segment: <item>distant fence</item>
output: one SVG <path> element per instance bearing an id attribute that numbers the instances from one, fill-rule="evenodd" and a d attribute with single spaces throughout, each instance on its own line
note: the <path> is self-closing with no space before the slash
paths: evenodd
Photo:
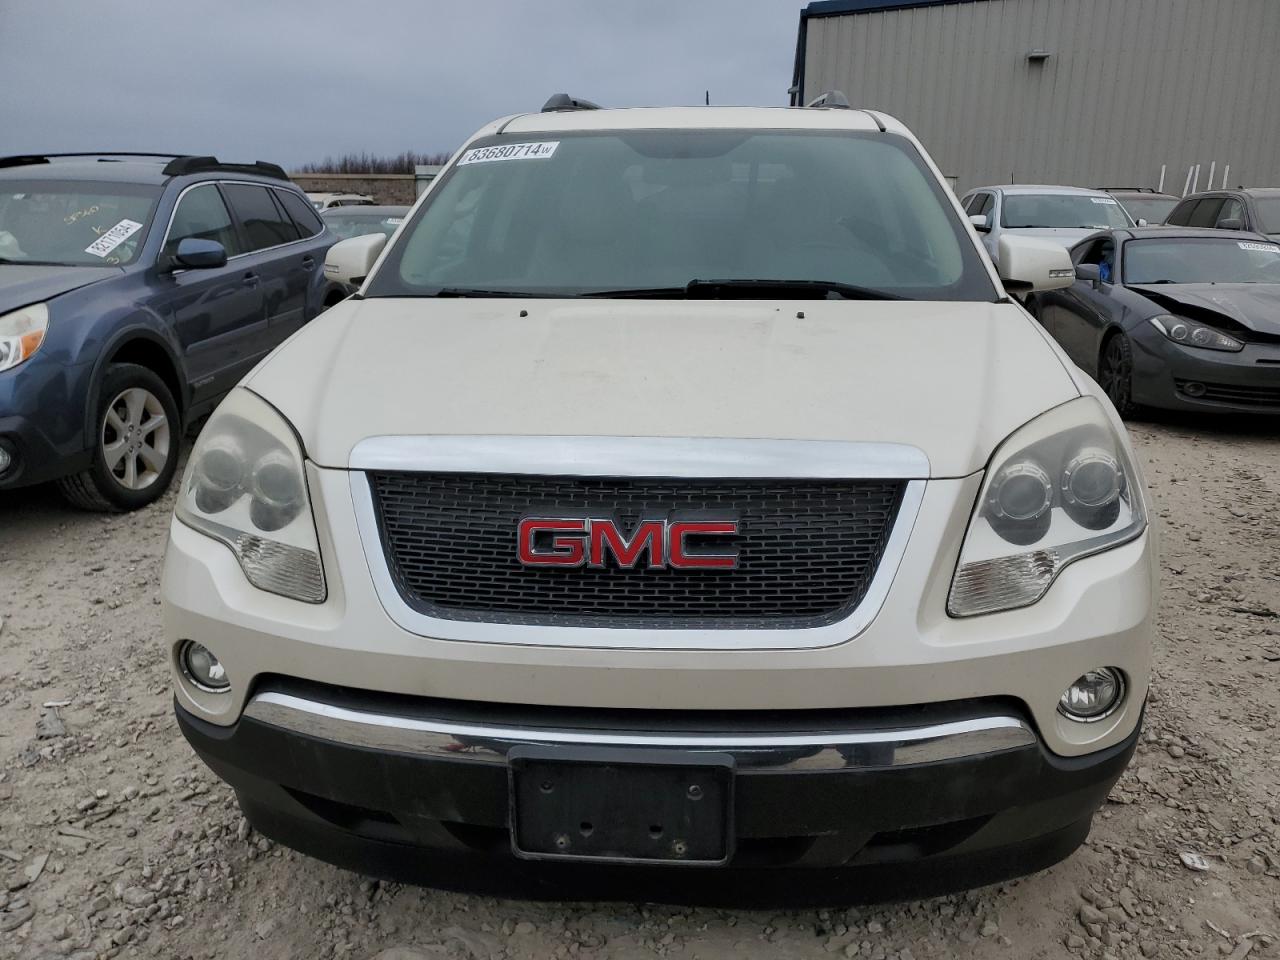
<path id="1" fill-rule="evenodd" d="M 310 174 L 294 173 L 289 176 L 305 192 L 351 193 L 369 195 L 379 204 L 410 205 L 416 200 L 415 174 Z"/>

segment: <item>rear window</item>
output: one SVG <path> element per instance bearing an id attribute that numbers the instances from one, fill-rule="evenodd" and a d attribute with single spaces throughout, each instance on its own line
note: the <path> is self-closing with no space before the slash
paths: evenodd
<path id="1" fill-rule="evenodd" d="M 1177 204 L 1178 200 L 1171 198 L 1150 198 L 1145 197 L 1124 199 L 1122 204 L 1133 219 L 1143 219 L 1150 224 L 1162 224 Z"/>
<path id="2" fill-rule="evenodd" d="M 146 235 L 161 189 L 157 186 L 109 182 L 0 179 L 0 262 L 39 264 L 96 266 L 129 264 L 136 259 Z"/>
<path id="3" fill-rule="evenodd" d="M 645 131 L 561 134 L 554 138 L 495 137 L 475 142 L 432 190 L 370 283 L 367 296 L 431 296 L 447 288 L 557 296 L 592 295 L 614 290 L 682 289 L 692 280 L 802 280 L 854 285 L 915 299 L 994 300 L 997 294 L 971 240 L 961 226 L 947 195 L 910 142 L 892 135 L 798 131 Z"/>

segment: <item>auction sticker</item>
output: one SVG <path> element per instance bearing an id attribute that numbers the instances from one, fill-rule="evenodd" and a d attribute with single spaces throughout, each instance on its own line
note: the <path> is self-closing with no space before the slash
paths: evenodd
<path id="1" fill-rule="evenodd" d="M 100 236 L 83 251 L 99 258 L 104 258 L 135 233 L 142 228 L 143 224 L 127 219 L 123 219 Z"/>
<path id="2" fill-rule="evenodd" d="M 1090 197 L 1091 201 L 1096 204 L 1111 205 L 1117 205 L 1117 201 L 1112 198 L 1108 198 Z"/>
<path id="3" fill-rule="evenodd" d="M 1280 245 L 1269 244 L 1265 243 L 1244 241 L 1238 241 L 1238 246 L 1241 250 L 1280 254 Z"/>
<path id="4" fill-rule="evenodd" d="M 468 150 L 458 161 L 458 165 L 513 160 L 547 159 L 553 156 L 560 141 L 541 141 L 489 146 Z"/>

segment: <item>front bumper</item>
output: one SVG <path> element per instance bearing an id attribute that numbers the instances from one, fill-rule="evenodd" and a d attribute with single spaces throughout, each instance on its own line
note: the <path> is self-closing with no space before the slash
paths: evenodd
<path id="1" fill-rule="evenodd" d="M 1134 401 L 1150 407 L 1203 413 L 1224 412 L 1258 414 L 1280 414 L 1280 344 L 1249 343 L 1239 354 L 1178 346 L 1155 331 L 1143 329 L 1135 334 L 1133 393 Z"/>
<path id="2" fill-rule="evenodd" d="M 1113 746 L 1080 758 L 1059 758 L 1045 748 L 1025 713 L 1013 701 L 981 700 L 912 708 L 677 716 L 516 708 L 378 695 L 269 677 L 258 686 L 239 720 L 227 727 L 207 722 L 176 705 L 180 729 L 205 762 L 236 789 L 244 813 L 260 832 L 323 860 L 378 877 L 503 895 L 705 902 L 839 903 L 920 897 L 1001 880 L 1047 866 L 1069 854 L 1086 837 L 1091 816 L 1127 763 L 1137 741 L 1138 727 Z M 708 884 L 703 868 L 526 861 L 512 855 L 508 753 L 531 744 L 560 749 L 605 747 L 626 752 L 661 750 L 695 759 L 712 754 L 733 758 L 732 851 L 722 883 Z M 817 882 L 796 886 L 791 868 L 801 867 Z"/>

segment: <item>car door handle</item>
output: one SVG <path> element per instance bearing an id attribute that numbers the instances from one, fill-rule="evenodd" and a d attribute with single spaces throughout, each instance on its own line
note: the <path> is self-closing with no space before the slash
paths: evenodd
<path id="1" fill-rule="evenodd" d="M 309 268 L 313 266 L 315 262 L 315 258 L 310 255 L 306 255 L 302 258 L 301 262 L 303 266 Z"/>
<path id="2" fill-rule="evenodd" d="M 243 285 L 247 287 L 252 287 L 257 285 L 259 281 L 259 277 L 255 273 L 249 272 L 244 274 L 242 281 Z"/>

